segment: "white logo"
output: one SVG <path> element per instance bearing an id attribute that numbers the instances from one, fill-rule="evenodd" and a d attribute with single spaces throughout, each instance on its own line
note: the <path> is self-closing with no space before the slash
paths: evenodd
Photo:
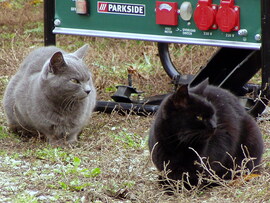
<path id="1" fill-rule="evenodd" d="M 106 11 L 107 3 L 100 3 L 99 7 L 99 11 Z"/>
<path id="2" fill-rule="evenodd" d="M 145 5 L 141 4 L 130 4 L 124 3 L 110 2 L 106 2 L 98 1 L 97 9 L 98 7 L 98 13 L 118 14 L 123 15 L 130 15 L 145 16 Z"/>

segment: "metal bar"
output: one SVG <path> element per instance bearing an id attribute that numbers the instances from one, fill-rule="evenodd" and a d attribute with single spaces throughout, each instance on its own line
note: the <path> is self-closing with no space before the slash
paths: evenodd
<path id="1" fill-rule="evenodd" d="M 240 95 L 245 95 L 247 90 L 243 89 L 243 86 L 260 70 L 261 66 L 261 52 L 259 51 L 253 51 L 244 59 L 233 69 L 231 71 L 227 76 L 219 85 L 221 87 L 229 90 L 237 95 L 242 96 Z"/>
<path id="2" fill-rule="evenodd" d="M 268 0 L 261 0 L 261 19 L 262 39 L 262 48 L 261 46 L 262 52 L 262 89 L 268 88 L 270 80 L 270 1 Z"/>
<path id="3" fill-rule="evenodd" d="M 246 49 L 241 49 L 227 48 L 223 47 L 217 51 L 209 60 L 208 62 L 195 77 L 191 83 L 191 86 L 194 86 L 198 84 L 207 78 L 209 78 L 209 83 L 218 86 L 227 77 L 229 73 L 247 57 L 254 51 Z M 241 88 L 243 84 L 240 84 L 242 85 L 238 88 Z"/>
<path id="4" fill-rule="evenodd" d="M 259 99 L 253 107 L 249 112 L 252 116 L 256 117 L 261 113 L 262 113 L 270 98 L 269 84 L 270 80 L 270 28 L 270 1 L 268 0 L 261 0 L 261 34 L 262 40 L 261 38 L 262 43 L 261 47 L 262 75 L 262 87 L 261 89 L 262 91 Z"/>
<path id="5" fill-rule="evenodd" d="M 44 0 L 44 42 L 45 46 L 54 45 L 56 44 L 56 38 L 54 33 L 53 32 L 54 26 L 54 22 L 55 4 L 55 0 Z"/>
<path id="6" fill-rule="evenodd" d="M 130 33 L 124 32 L 105 31 L 97 30 L 92 30 L 72 28 L 56 27 L 53 31 L 53 33 L 57 34 L 78 35 L 86 36 L 101 37 L 116 38 L 123 39 L 140 40 L 160 42 L 169 43 L 177 43 L 197 45 L 213 46 L 217 46 L 233 48 L 250 49 L 259 50 L 262 44 L 258 43 L 243 42 L 235 41 L 215 40 L 211 39 L 195 38 L 179 37 L 169 36 L 165 36 L 149 34 Z"/>
<path id="7" fill-rule="evenodd" d="M 125 115 L 128 113 L 144 116 L 149 116 L 147 115 L 153 114 L 158 110 L 159 106 L 160 105 L 149 105 L 137 104 L 129 103 L 115 102 L 101 101 L 97 101 L 96 108 L 95 106 L 95 111 L 97 111 L 107 113 L 111 113 L 114 111 L 115 111 L 121 114 Z"/>

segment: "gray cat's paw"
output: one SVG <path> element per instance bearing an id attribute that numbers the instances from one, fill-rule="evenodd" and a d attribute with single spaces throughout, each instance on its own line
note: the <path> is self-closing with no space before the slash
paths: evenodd
<path id="1" fill-rule="evenodd" d="M 50 136 L 49 138 L 48 136 L 48 141 L 51 146 L 56 147 L 69 147 L 73 148 L 78 146 L 79 143 L 77 139 L 73 139 L 61 138 L 60 139 L 55 137 L 56 136 Z"/>

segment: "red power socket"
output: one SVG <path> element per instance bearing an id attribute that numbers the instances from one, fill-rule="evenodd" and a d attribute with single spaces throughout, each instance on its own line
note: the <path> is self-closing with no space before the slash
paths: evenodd
<path id="1" fill-rule="evenodd" d="M 215 20 L 218 7 L 216 4 L 212 4 L 212 0 L 199 0 L 197 4 L 197 6 L 194 12 L 194 19 L 195 23 L 198 28 L 198 29 L 202 30 L 217 29 L 217 26 Z"/>
<path id="2" fill-rule="evenodd" d="M 220 30 L 223 32 L 239 31 L 238 30 L 240 29 L 240 8 L 239 6 L 235 6 L 234 0 L 221 0 L 221 1 L 216 17 L 216 21 Z"/>

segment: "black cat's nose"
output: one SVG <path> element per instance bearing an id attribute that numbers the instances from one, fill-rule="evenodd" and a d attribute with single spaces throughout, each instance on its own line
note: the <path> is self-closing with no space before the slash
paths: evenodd
<path id="1" fill-rule="evenodd" d="M 209 122 L 211 127 L 214 129 L 218 128 L 217 127 L 216 121 L 212 120 L 209 121 L 211 122 Z"/>
<path id="2" fill-rule="evenodd" d="M 92 91 L 90 90 L 85 90 L 85 93 L 88 94 Z"/>
<path id="3" fill-rule="evenodd" d="M 211 120 L 207 122 L 206 125 L 209 130 L 214 131 L 216 130 L 217 126 L 216 122 L 212 120 Z"/>

